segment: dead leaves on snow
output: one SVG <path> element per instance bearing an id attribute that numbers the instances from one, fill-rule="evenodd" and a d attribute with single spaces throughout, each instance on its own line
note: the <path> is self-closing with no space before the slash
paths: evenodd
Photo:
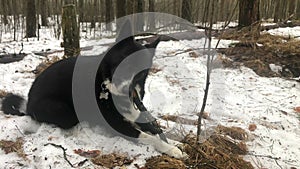
<path id="1" fill-rule="evenodd" d="M 27 160 L 27 158 L 23 148 L 24 141 L 23 138 L 20 137 L 15 140 L 17 141 L 5 140 L 0 140 L 0 147 L 6 154 L 13 153 L 13 152 L 17 153 L 18 156 L 26 160 Z"/>
<path id="2" fill-rule="evenodd" d="M 86 150 L 78 149 L 73 152 L 83 157 L 90 159 L 92 163 L 96 165 L 101 166 L 108 168 L 120 167 L 124 166 L 129 165 L 133 162 L 134 159 L 129 158 L 127 155 L 115 153 L 105 154 L 101 154 L 101 151 L 99 150 Z"/>

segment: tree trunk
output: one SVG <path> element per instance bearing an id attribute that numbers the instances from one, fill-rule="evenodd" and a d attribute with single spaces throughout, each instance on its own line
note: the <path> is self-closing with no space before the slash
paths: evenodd
<path id="1" fill-rule="evenodd" d="M 134 5 L 134 0 L 126 0 L 126 14 L 129 15 L 134 13 L 133 9 Z"/>
<path id="2" fill-rule="evenodd" d="M 12 6 L 16 7 L 15 11 L 14 9 L 13 12 L 13 18 L 14 22 L 13 23 L 14 27 L 13 25 L 14 35 L 13 33 L 14 41 L 18 40 L 17 39 L 16 36 L 17 32 L 19 19 L 18 15 L 17 4 L 16 0 L 12 0 Z"/>
<path id="3" fill-rule="evenodd" d="M 116 17 L 117 19 L 122 17 L 126 15 L 126 9 L 124 7 L 124 0 L 116 0 Z M 117 28 L 117 32 L 118 32 L 120 27 L 121 27 L 123 23 L 117 22 L 116 24 Z"/>
<path id="4" fill-rule="evenodd" d="M 149 21 L 149 30 L 151 31 L 155 30 L 155 15 L 154 13 L 150 15 L 148 19 Z M 155 3 L 154 1 L 156 0 L 149 0 L 149 12 L 155 12 L 155 8 L 154 3 Z"/>
<path id="5" fill-rule="evenodd" d="M 96 24 L 96 19 L 98 15 L 97 14 L 97 0 L 94 0 L 93 4 L 91 20 L 91 28 L 95 28 Z"/>
<path id="6" fill-rule="evenodd" d="M 295 11 L 296 1 L 297 0 L 288 0 L 288 14 L 289 16 L 293 15 Z"/>
<path id="7" fill-rule="evenodd" d="M 66 4 L 63 8 L 62 19 L 62 23 L 63 39 L 64 53 L 65 57 L 76 56 L 80 54 L 79 37 L 79 31 L 76 19 L 76 16 L 75 5 L 71 4 L 67 5 Z"/>
<path id="8" fill-rule="evenodd" d="M 76 4 L 74 2 L 74 0 L 64 0 L 64 5 L 72 4 Z"/>
<path id="9" fill-rule="evenodd" d="M 1 3 L 3 10 L 3 21 L 4 25 L 7 25 L 8 23 L 7 15 L 8 11 L 8 5 L 7 7 L 8 0 L 2 0 L 2 5 Z"/>
<path id="10" fill-rule="evenodd" d="M 225 0 L 221 0 L 220 3 L 220 8 L 219 15 L 218 19 L 221 21 L 225 21 L 226 15 L 225 11 L 224 10 Z"/>
<path id="11" fill-rule="evenodd" d="M 256 22 L 260 20 L 259 13 L 259 0 L 239 0 L 239 17 L 238 26 L 241 27 L 249 26 Z"/>
<path id="12" fill-rule="evenodd" d="M 191 22 L 192 21 L 191 10 L 191 1 L 189 0 L 182 0 L 182 13 L 181 17 L 184 19 L 186 19 L 186 20 Z"/>
<path id="13" fill-rule="evenodd" d="M 40 4 L 41 16 L 41 25 L 43 26 L 47 26 L 47 9 L 48 3 L 47 5 L 47 0 L 40 0 Z"/>
<path id="14" fill-rule="evenodd" d="M 296 19 L 300 19 L 300 0 L 297 1 L 296 15 Z"/>
<path id="15" fill-rule="evenodd" d="M 136 8 L 136 12 L 140 14 L 137 15 L 136 24 L 135 23 L 136 27 L 136 32 L 140 32 L 143 31 L 144 24 L 144 20 L 142 12 L 143 12 L 143 0 L 137 0 Z"/>
<path id="16" fill-rule="evenodd" d="M 275 6 L 274 19 L 274 23 L 277 23 L 280 19 L 279 20 L 280 11 L 279 13 L 280 7 L 280 0 L 277 0 Z"/>
<path id="17" fill-rule="evenodd" d="M 36 15 L 35 0 L 27 0 L 27 4 L 26 17 L 26 37 L 28 38 L 32 37 L 36 37 Z"/>
<path id="18" fill-rule="evenodd" d="M 105 16 L 106 30 L 110 30 L 112 29 L 111 24 L 112 18 L 111 14 L 112 6 L 112 0 L 105 0 Z"/>
<path id="19" fill-rule="evenodd" d="M 84 4 L 84 0 L 79 0 L 78 3 L 79 4 L 78 7 L 79 19 L 79 23 L 83 22 L 84 20 L 84 8 L 83 10 Z"/>

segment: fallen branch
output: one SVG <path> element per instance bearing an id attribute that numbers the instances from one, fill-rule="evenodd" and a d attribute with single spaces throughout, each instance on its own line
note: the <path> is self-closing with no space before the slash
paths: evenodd
<path id="1" fill-rule="evenodd" d="M 66 150 L 68 149 L 65 149 L 62 145 L 58 145 L 53 143 L 48 143 L 43 145 L 46 146 L 51 145 L 57 148 L 59 148 L 63 150 L 63 154 L 64 158 L 71 167 L 74 168 L 74 166 L 67 158 Z"/>
<path id="2" fill-rule="evenodd" d="M 291 27 L 300 26 L 300 21 L 293 21 L 289 22 L 285 21 L 284 22 L 280 22 L 275 24 L 276 25 L 270 25 L 262 26 L 261 24 L 261 31 L 267 30 L 266 31 L 273 29 L 280 28 Z"/>
<path id="3" fill-rule="evenodd" d="M 266 158 L 273 159 L 278 166 L 282 169 L 282 166 L 279 165 L 278 160 L 282 159 L 279 157 L 274 157 L 270 155 L 262 155 L 250 153 L 246 154 L 251 156 L 258 157 L 262 157 Z"/>

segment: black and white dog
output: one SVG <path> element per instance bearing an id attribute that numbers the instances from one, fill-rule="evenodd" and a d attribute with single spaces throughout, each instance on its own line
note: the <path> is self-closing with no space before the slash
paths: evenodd
<path id="1" fill-rule="evenodd" d="M 106 122 L 113 130 L 122 135 L 144 143 L 153 145 L 157 150 L 161 152 L 177 158 L 181 158 L 185 156 L 176 146 L 169 144 L 156 121 L 149 113 L 142 102 L 145 93 L 144 88 L 145 83 L 149 70 L 149 66 L 151 66 L 156 47 L 159 42 L 159 38 L 151 44 L 142 45 L 135 41 L 132 32 L 132 28 L 129 20 L 123 24 L 115 43 L 105 54 L 97 57 L 103 57 L 97 69 L 94 85 L 94 98 L 101 113 Z M 2 109 L 5 114 L 20 115 L 28 115 L 36 121 L 54 124 L 62 128 L 67 129 L 73 127 L 80 121 L 76 113 L 75 109 L 73 89 L 73 75 L 76 63 L 80 57 L 71 57 L 55 63 L 49 67 L 37 77 L 33 83 L 29 92 L 25 113 L 21 109 L 22 105 L 26 102 L 22 97 L 12 94 L 8 94 L 2 102 Z M 133 68 L 141 64 L 146 64 L 147 69 L 142 70 L 135 74 Z M 126 70 L 123 76 L 117 76 L 114 80 L 114 76 L 121 64 L 123 67 L 122 71 Z M 94 62 L 93 57 L 86 57 L 87 67 L 89 63 Z M 127 59 L 132 55 L 136 55 L 130 63 L 126 64 Z"/>

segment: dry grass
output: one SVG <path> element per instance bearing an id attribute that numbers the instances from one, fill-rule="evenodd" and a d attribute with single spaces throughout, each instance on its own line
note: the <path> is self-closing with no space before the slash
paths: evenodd
<path id="1" fill-rule="evenodd" d="M 237 31 L 235 30 L 228 30 L 223 33 L 219 38 L 224 39 L 237 40 L 244 44 L 247 44 L 251 46 L 255 46 L 258 43 L 263 45 L 266 51 L 277 54 L 278 55 L 296 55 L 300 53 L 300 41 L 292 38 L 293 37 L 285 37 L 276 35 L 272 35 L 268 33 L 262 33 L 258 36 L 254 38 L 253 38 L 252 34 L 254 33 L 244 30 Z"/>
<path id="2" fill-rule="evenodd" d="M 183 161 L 173 158 L 170 157 L 165 155 L 161 155 L 163 156 L 158 156 L 147 159 L 146 158 L 146 163 L 144 168 L 149 169 L 185 169 L 186 167 Z"/>
<path id="3" fill-rule="evenodd" d="M 268 33 L 261 33 L 261 35 L 254 38 L 251 35 L 251 31 L 245 31 L 229 30 L 224 32 L 225 33 L 219 37 L 223 39 L 228 39 L 239 40 L 239 43 L 237 43 L 232 47 L 225 49 L 219 49 L 219 52 L 223 53 L 233 61 L 230 63 L 224 63 L 224 66 L 231 67 L 235 67 L 234 64 L 239 63 L 248 67 L 254 70 L 259 76 L 273 77 L 277 76 L 282 77 L 300 77 L 300 41 L 289 37 L 278 36 L 272 35 Z M 279 65 L 283 68 L 281 72 L 273 72 L 269 66 L 271 64 Z"/>
<path id="4" fill-rule="evenodd" d="M 192 134 L 188 134 L 183 141 L 184 145 L 182 150 L 189 155 L 189 158 L 185 160 L 178 160 L 164 155 L 160 156 L 153 157 L 146 160 L 145 168 L 153 168 L 160 169 L 177 168 L 181 169 L 184 168 L 219 169 L 253 169 L 254 167 L 248 162 L 243 159 L 243 155 L 247 154 L 247 147 L 244 141 L 237 141 L 231 138 L 236 138 L 240 140 L 247 140 L 247 133 L 243 129 L 236 127 L 231 127 L 217 126 L 215 133 L 202 143 L 196 142 L 196 136 Z"/>
<path id="5" fill-rule="evenodd" d="M 239 127 L 227 127 L 220 125 L 218 127 L 217 125 L 216 131 L 217 129 L 217 133 L 229 136 L 234 139 L 246 141 L 244 140 L 247 140 L 248 136 L 247 132 L 243 129 Z"/>
<path id="6" fill-rule="evenodd" d="M 92 162 L 96 165 L 104 166 L 105 167 L 109 168 L 122 167 L 122 166 L 131 164 L 133 161 L 133 159 L 129 159 L 128 156 L 120 154 L 114 153 L 110 153 L 112 154 L 108 154 L 100 155 L 96 157 L 91 159 Z"/>

